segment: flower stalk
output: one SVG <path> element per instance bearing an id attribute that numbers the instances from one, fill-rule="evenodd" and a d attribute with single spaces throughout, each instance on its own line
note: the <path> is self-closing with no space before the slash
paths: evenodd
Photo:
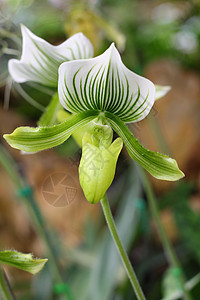
<path id="1" fill-rule="evenodd" d="M 101 203 L 105 218 L 109 229 L 113 239 L 117 248 L 122 261 L 127 273 L 138 300 L 144 300 L 146 299 L 140 285 L 135 273 L 130 262 L 130 261 L 118 234 L 114 221 L 110 208 L 108 200 L 106 195 L 103 195 L 105 196 L 101 199 Z"/>

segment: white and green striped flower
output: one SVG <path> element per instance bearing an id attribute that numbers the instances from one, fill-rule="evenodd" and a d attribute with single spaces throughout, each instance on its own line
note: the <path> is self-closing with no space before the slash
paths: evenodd
<path id="1" fill-rule="evenodd" d="M 129 130 L 125 124 L 126 123 L 139 121 L 146 117 L 153 105 L 156 98 L 156 90 L 163 96 L 170 89 L 157 86 L 156 88 L 152 82 L 134 73 L 125 67 L 115 46 L 112 44 L 109 49 L 99 56 L 95 58 L 76 60 L 62 63 L 59 68 L 58 89 L 60 101 L 64 108 L 72 113 L 68 119 L 57 125 L 49 127 L 40 127 L 36 128 L 22 127 L 16 129 L 12 134 L 4 135 L 4 137 L 12 147 L 28 152 L 40 151 L 63 143 L 70 135 L 95 119 L 98 128 L 98 122 L 110 126 L 119 135 L 126 147 L 131 158 L 141 164 L 150 174 L 159 179 L 173 181 L 182 178 L 184 175 L 180 170 L 175 160 L 165 155 L 145 149 L 138 141 Z M 89 142 L 83 144 L 90 149 L 97 149 L 98 153 L 107 158 L 111 143 L 110 139 L 109 145 L 101 147 L 95 143 L 93 134 Z M 92 195 L 97 195 L 96 192 L 100 195 L 98 178 L 104 178 L 100 170 L 95 180 L 97 190 L 92 190 Z M 88 194 L 86 181 L 81 173 L 79 173 L 85 194 Z M 106 170 L 111 169 L 111 165 L 115 168 L 117 158 L 120 151 L 107 169 L 107 165 L 102 172 Z M 81 165 L 82 170 L 89 169 L 84 167 L 86 161 L 84 158 Z M 99 202 L 98 197 L 90 201 Z M 109 178 L 111 184 L 113 176 L 112 173 Z M 86 131 L 90 129 L 85 128 Z"/>
<path id="2" fill-rule="evenodd" d="M 153 105 L 155 97 L 155 87 L 151 81 L 136 74 L 127 69 L 121 60 L 121 59 L 119 54 L 113 43 L 108 50 L 96 58 L 84 60 L 79 60 L 69 63 L 63 63 L 59 69 L 59 81 L 58 88 L 60 101 L 63 106 L 68 110 L 75 113 L 87 110 L 96 110 L 102 112 L 106 112 L 107 111 L 114 114 L 126 123 L 138 121 L 146 117 Z"/>
<path id="3" fill-rule="evenodd" d="M 53 87 L 57 87 L 58 79 L 58 69 L 61 63 L 77 59 L 84 59 L 89 58 L 93 56 L 93 48 L 91 42 L 81 33 L 76 34 L 71 37 L 61 44 L 57 46 L 53 46 L 41 38 L 32 33 L 30 30 L 23 25 L 21 25 L 21 29 L 23 41 L 22 55 L 20 60 L 14 59 L 10 59 L 8 66 L 10 74 L 14 81 L 21 83 L 28 81 L 32 81 L 37 82 L 44 85 Z"/>

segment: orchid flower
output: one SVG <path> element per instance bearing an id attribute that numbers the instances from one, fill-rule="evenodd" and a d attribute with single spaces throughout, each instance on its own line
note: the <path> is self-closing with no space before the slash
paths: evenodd
<path id="1" fill-rule="evenodd" d="M 78 33 L 74 35 L 61 44 L 57 46 L 53 46 L 41 38 L 32 33 L 28 28 L 21 24 L 22 39 L 23 39 L 22 55 L 20 60 L 14 59 L 9 60 L 8 66 L 9 72 L 14 81 L 21 83 L 28 81 L 32 81 L 48 86 L 53 87 L 57 87 L 58 79 L 58 69 L 61 63 L 68 61 L 79 59 L 83 59 L 89 58 L 93 56 L 93 48 L 91 43 L 82 33 Z"/>
<path id="2" fill-rule="evenodd" d="M 58 69 L 61 63 L 77 59 L 84 59 L 93 57 L 93 47 L 90 41 L 81 33 L 77 33 L 58 46 L 54 46 L 32 33 L 28 28 L 21 24 L 22 40 L 23 40 L 22 55 L 20 60 L 14 59 L 9 60 L 8 67 L 10 75 L 15 82 L 21 83 L 29 81 L 33 81 L 46 86 L 57 88 L 58 80 Z M 55 94 L 38 121 L 38 125 L 43 126 L 49 126 L 54 125 L 58 122 L 56 116 L 58 111 L 62 107 L 59 102 L 57 94 Z"/>
<path id="3" fill-rule="evenodd" d="M 151 81 L 132 72 L 124 65 L 118 52 L 113 43 L 102 55 L 90 59 L 91 47 L 86 46 L 80 47 L 75 39 L 71 44 L 69 40 L 59 46 L 55 47 L 38 38 L 22 27 L 24 38 L 22 57 L 20 61 L 14 60 L 10 61 L 9 68 L 12 77 L 20 82 L 32 80 L 51 86 L 57 86 L 57 69 L 58 71 L 58 91 L 60 103 L 68 112 L 58 111 L 60 119 L 67 119 L 59 124 L 52 126 L 40 126 L 36 128 L 26 127 L 19 127 L 11 134 L 5 134 L 4 138 L 14 148 L 27 152 L 36 152 L 60 145 L 73 134 L 77 134 L 79 142 L 81 136 L 82 155 L 79 167 L 79 175 L 80 183 L 86 198 L 91 203 L 96 203 L 100 200 L 107 223 L 120 255 L 138 300 L 145 300 L 145 297 L 123 246 L 118 235 L 106 196 L 106 192 L 114 178 L 117 161 L 124 143 L 131 158 L 140 164 L 153 176 L 158 179 L 174 181 L 184 177 L 175 160 L 167 156 L 144 148 L 128 129 L 126 123 L 136 122 L 145 118 L 150 111 L 155 101 L 166 94 L 170 88 L 166 87 L 155 86 Z M 42 120 L 42 125 L 49 123 L 49 116 L 52 116 L 52 111 L 57 111 L 57 99 L 55 95 Z M 120 136 L 113 142 L 113 130 Z M 79 34 L 80 40 L 85 37 Z"/>
<path id="4" fill-rule="evenodd" d="M 14 148 L 29 152 L 34 152 L 44 150 L 59 145 L 69 138 L 71 134 L 89 123 L 92 124 L 92 131 L 88 130 L 83 138 L 83 148 L 82 161 L 79 170 L 79 174 L 84 192 L 88 200 L 92 203 L 98 202 L 109 186 L 104 186 L 105 181 L 101 180 L 104 176 L 110 185 L 114 177 L 112 167 L 115 172 L 116 162 L 122 146 L 122 140 L 131 158 L 140 164 L 153 176 L 157 179 L 175 181 L 185 176 L 180 170 L 175 160 L 165 155 L 145 149 L 127 128 L 126 123 L 135 122 L 142 120 L 148 115 L 154 103 L 156 96 L 156 89 L 153 83 L 149 80 L 136 74 L 128 69 L 122 62 L 120 55 L 113 43 L 103 54 L 94 58 L 75 60 L 62 63 L 59 68 L 58 85 L 59 100 L 64 108 L 73 114 L 68 119 L 57 125 L 49 127 L 39 127 L 35 128 L 25 127 L 19 127 L 11 134 L 4 135 L 4 137 L 10 145 Z M 96 180 L 86 180 L 81 170 L 89 170 L 85 166 L 87 159 L 85 159 L 88 147 L 93 148 L 93 152 L 98 151 L 102 156 L 100 160 L 105 157 L 104 163 L 108 163 L 110 167 L 94 167 L 93 174 Z M 111 130 L 108 144 L 103 142 L 105 133 L 109 130 L 112 129 L 119 135 L 120 139 L 113 146 Z M 114 153 L 112 164 L 108 153 Z M 100 194 L 97 191 L 100 185 L 103 190 Z M 92 195 L 88 196 L 88 191 L 93 190 Z M 115 153 L 111 150 L 117 145 Z M 166 91 L 162 90 L 161 92 L 162 96 Z M 99 135 L 99 125 L 101 129 Z"/>

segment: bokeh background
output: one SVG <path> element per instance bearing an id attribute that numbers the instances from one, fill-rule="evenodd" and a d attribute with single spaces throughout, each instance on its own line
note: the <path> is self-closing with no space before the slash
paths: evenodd
<path id="1" fill-rule="evenodd" d="M 43 108 L 48 105 L 54 91 L 30 82 L 20 85 L 13 84 L 8 74 L 7 63 L 10 58 L 20 58 L 22 46 L 20 28 L 21 22 L 37 35 L 56 45 L 60 43 L 73 34 L 81 31 L 92 41 L 96 55 L 102 53 L 114 41 L 122 56 L 123 62 L 129 69 L 152 80 L 155 84 L 171 86 L 171 91 L 156 103 L 148 117 L 143 121 L 130 125 L 130 129 L 143 145 L 149 149 L 167 154 L 176 159 L 180 167 L 186 175 L 184 179 L 176 183 L 162 182 L 148 176 L 156 196 L 162 221 L 168 236 L 176 251 L 191 289 L 194 300 L 200 300 L 200 112 L 200 0 L 179 1 L 143 0 L 92 0 L 88 1 L 46 0 L 0 0 L 0 130 L 1 136 L 0 159 L 0 249 L 14 249 L 24 252 L 32 252 L 37 257 L 49 257 L 43 236 L 37 225 L 33 211 L 44 219 L 43 227 L 48 233 L 48 237 L 53 248 L 54 258 L 60 268 L 66 283 L 66 288 L 61 291 L 55 284 L 55 275 L 50 261 L 42 272 L 34 277 L 12 268 L 4 268 L 17 299 L 70 299 L 69 291 L 73 300 L 131 300 L 135 298 L 105 224 L 100 205 L 90 205 L 85 199 L 78 182 L 78 167 L 81 151 L 72 138 L 57 148 L 31 155 L 24 155 L 8 146 L 2 138 L 3 133 L 11 133 L 17 126 L 28 125 L 35 126 Z M 120 157 L 114 182 L 108 192 L 110 201 L 120 234 L 148 300 L 173 299 L 172 294 L 180 288 L 176 275 L 171 272 L 157 232 L 156 224 L 151 214 L 137 165 L 131 161 L 124 147 Z M 70 203 L 52 202 L 43 194 L 47 184 L 52 193 L 59 192 L 61 179 L 65 180 L 64 186 L 68 188 Z M 48 180 L 53 180 L 53 188 L 48 185 Z"/>

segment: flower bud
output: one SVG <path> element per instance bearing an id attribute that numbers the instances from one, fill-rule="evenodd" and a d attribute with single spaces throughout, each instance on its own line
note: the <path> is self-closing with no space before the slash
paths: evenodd
<path id="1" fill-rule="evenodd" d="M 112 144 L 112 137 L 113 135 L 111 127 L 108 125 L 104 125 L 93 122 L 93 124 L 89 130 L 84 136 L 82 142 L 82 156 L 79 167 L 79 180 L 85 196 L 88 201 L 93 204 L 99 202 L 102 198 L 111 184 L 114 178 L 117 160 L 122 148 L 123 144 L 121 138 L 117 138 Z"/>

